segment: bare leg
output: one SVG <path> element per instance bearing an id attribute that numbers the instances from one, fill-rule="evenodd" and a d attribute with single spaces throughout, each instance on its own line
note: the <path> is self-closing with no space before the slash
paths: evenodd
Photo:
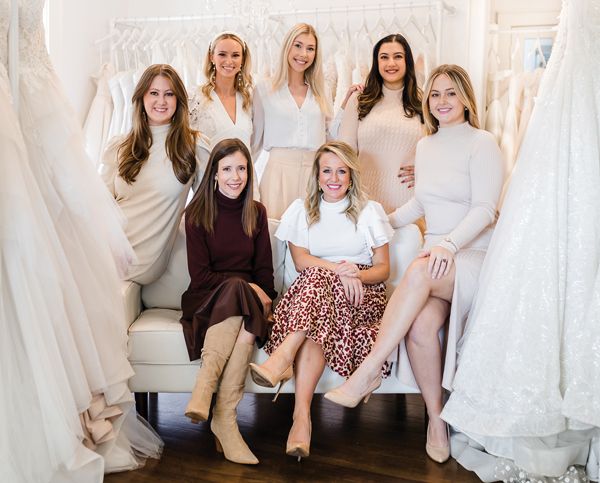
<path id="1" fill-rule="evenodd" d="M 253 334 L 245 330 L 243 323 L 242 324 L 236 342 L 237 343 L 244 343 L 249 345 L 253 345 L 255 341 L 256 336 Z"/>
<path id="2" fill-rule="evenodd" d="M 438 334 L 448 315 L 450 308 L 450 304 L 442 299 L 431 297 L 412 325 L 407 335 L 406 344 L 412 370 L 419 387 L 426 406 L 429 418 L 429 429 L 430 443 L 435 446 L 445 446 L 447 442 L 446 423 L 439 417 L 443 407 L 442 376 L 442 352 Z"/>
<path id="3" fill-rule="evenodd" d="M 307 337 L 297 353 L 295 361 L 295 381 L 296 385 L 295 390 L 295 403 L 293 417 L 293 424 L 288 437 L 288 442 L 303 442 L 310 443 L 311 425 L 310 407 L 316 386 L 323 372 L 326 363 L 321 346 Z"/>
<path id="4" fill-rule="evenodd" d="M 430 296 L 437 297 L 447 301 L 451 301 L 454 285 L 455 270 L 454 265 L 447 275 L 439 279 L 432 279 L 427 270 L 428 258 L 418 258 L 410 265 L 400 283 L 392 295 L 386 307 L 381 323 L 378 336 L 370 353 L 353 374 L 340 388 L 343 393 L 353 396 L 365 393 L 372 382 L 377 378 L 386 359 L 404 337 L 427 302 Z"/>

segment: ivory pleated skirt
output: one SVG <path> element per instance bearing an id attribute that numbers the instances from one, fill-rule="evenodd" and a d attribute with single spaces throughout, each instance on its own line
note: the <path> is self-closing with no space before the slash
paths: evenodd
<path id="1" fill-rule="evenodd" d="M 291 203 L 298 198 L 305 199 L 307 184 L 310 177 L 315 152 L 309 150 L 281 148 L 273 148 L 269 153 L 269 157 L 259 185 L 261 202 L 266 206 L 268 218 L 279 219 Z"/>

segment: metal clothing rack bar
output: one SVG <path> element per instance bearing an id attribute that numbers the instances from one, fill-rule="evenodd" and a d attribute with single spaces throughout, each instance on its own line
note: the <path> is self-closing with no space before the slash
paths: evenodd
<path id="1" fill-rule="evenodd" d="M 495 26 L 491 26 L 489 32 L 495 34 L 508 34 L 512 35 L 521 34 L 528 34 L 551 33 L 555 33 L 558 29 L 558 25 L 543 25 L 535 26 L 531 26 L 515 27 L 503 29 L 499 29 L 499 28 Z"/>
<path id="2" fill-rule="evenodd" d="M 221 20 L 234 18 L 234 16 L 230 14 L 208 14 L 204 15 L 193 15 L 171 16 L 140 17 L 119 17 L 111 19 L 111 26 L 115 26 L 117 24 L 130 24 L 151 23 L 174 22 L 196 21 L 207 20 Z"/>
<path id="3" fill-rule="evenodd" d="M 13 107 L 18 113 L 19 101 L 19 17 L 18 0 L 11 0 L 10 9 L 10 19 L 8 37 L 8 71 L 13 101 Z"/>
<path id="4" fill-rule="evenodd" d="M 410 9 L 428 7 L 438 7 L 451 15 L 456 12 L 456 8 L 441 0 L 418 0 L 403 4 L 372 4 L 368 6 L 342 7 L 321 8 L 301 10 L 285 11 L 276 12 L 269 14 L 270 18 L 282 17 L 286 16 L 323 14 L 334 13 L 346 13 L 372 11 L 387 10 Z"/>

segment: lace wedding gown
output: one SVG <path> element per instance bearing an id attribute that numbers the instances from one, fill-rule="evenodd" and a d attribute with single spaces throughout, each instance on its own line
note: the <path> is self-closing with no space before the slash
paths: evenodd
<path id="1" fill-rule="evenodd" d="M 588 477 L 598 479 L 598 429 L 600 422 L 600 9 L 598 0 L 564 0 L 557 39 L 519 155 L 502 211 L 481 273 L 480 288 L 471 312 L 451 396 L 441 416 L 462 433 L 452 439 L 452 453 L 461 464 L 476 471 L 484 481 L 544 481 L 563 476 L 561 481 L 583 481 L 583 466 L 587 465 Z"/>
<path id="2" fill-rule="evenodd" d="M 84 153 L 82 134 L 60 88 L 45 49 L 42 22 L 43 0 L 24 0 L 19 4 L 20 34 L 20 125 L 11 108 L 6 80 L 8 0 L 0 0 L 0 103 L 3 115 L 0 119 L 0 160 L 0 325 L 2 332 L 0 347 L 0 380 L 3 384 L 0 399 L 0 457 L 0 481 L 101 481 L 103 471 L 116 471 L 138 467 L 143 456 L 158 456 L 163 446 L 159 437 L 137 416 L 127 382 L 133 371 L 126 358 L 126 336 L 117 264 L 123 271 L 131 257 L 132 250 L 123 232 L 116 205 Z"/>

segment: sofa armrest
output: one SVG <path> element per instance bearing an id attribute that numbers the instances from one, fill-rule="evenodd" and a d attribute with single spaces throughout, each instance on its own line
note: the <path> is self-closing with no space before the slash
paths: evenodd
<path id="1" fill-rule="evenodd" d="M 142 310 L 141 293 L 141 286 L 135 282 L 129 281 L 122 281 L 121 289 L 122 301 L 124 305 L 126 329 L 138 318 Z"/>

